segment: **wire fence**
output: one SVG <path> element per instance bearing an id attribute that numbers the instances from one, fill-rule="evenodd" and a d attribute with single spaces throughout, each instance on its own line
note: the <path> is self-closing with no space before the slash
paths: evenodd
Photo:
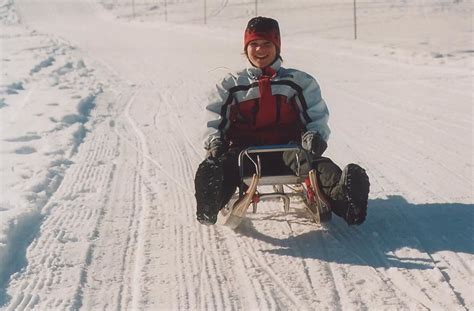
<path id="1" fill-rule="evenodd" d="M 180 0 L 99 0 L 103 6 L 114 11 L 119 17 L 146 20 L 157 20 L 175 23 L 213 24 L 220 25 L 240 25 L 250 17 L 258 15 L 271 16 L 283 21 L 288 18 L 298 18 L 302 23 L 299 32 L 322 31 L 333 31 L 338 28 L 357 39 L 358 23 L 369 25 L 393 21 L 411 14 L 421 16 L 459 9 L 465 14 L 471 14 L 472 21 L 472 2 L 468 0 L 340 0 L 334 1 L 326 0 Z"/>

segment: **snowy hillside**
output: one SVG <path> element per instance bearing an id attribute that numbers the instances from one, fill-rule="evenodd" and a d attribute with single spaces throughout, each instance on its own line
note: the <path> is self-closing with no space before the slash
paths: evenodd
<path id="1" fill-rule="evenodd" d="M 358 40 L 353 40 L 353 1 L 260 0 L 257 7 L 250 0 L 208 0 L 204 9 L 202 0 L 137 1 L 111 0 L 96 2 L 88 0 L 0 0 L 1 79 L 0 96 L 0 304 L 4 310 L 40 309 L 255 310 L 425 310 L 474 310 L 473 101 L 473 79 L 472 2 L 459 0 L 407 1 L 372 0 L 358 3 Z M 248 65 L 241 52 L 243 27 L 254 13 L 276 17 L 282 29 L 284 66 L 302 69 L 317 77 L 330 110 L 332 135 L 326 155 L 342 166 L 353 161 L 366 167 L 372 183 L 367 221 L 360 227 L 349 227 L 337 216 L 326 226 L 314 225 L 296 201 L 287 215 L 279 202 L 261 203 L 258 214 L 251 214 L 237 232 L 221 226 L 205 227 L 195 221 L 193 176 L 203 156 L 204 107 L 215 82 L 227 73 Z"/>

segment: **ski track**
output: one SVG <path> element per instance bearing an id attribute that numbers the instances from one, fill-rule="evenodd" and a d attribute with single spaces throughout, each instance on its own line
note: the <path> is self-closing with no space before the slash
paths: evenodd
<path id="1" fill-rule="evenodd" d="M 418 163 L 429 162 L 423 165 L 428 166 L 430 162 L 434 165 L 444 168 L 435 172 L 427 172 L 431 178 L 441 180 L 448 176 L 456 176 L 450 180 L 457 184 L 459 189 L 463 189 L 463 194 L 468 192 L 469 178 L 466 173 L 460 174 L 462 167 L 453 167 L 452 162 L 447 163 L 445 153 L 451 153 L 451 156 L 459 157 L 454 151 L 444 150 L 441 155 L 436 149 L 426 149 L 426 144 L 412 144 L 406 146 L 407 150 L 407 155 L 387 161 L 380 162 L 381 169 L 391 169 L 394 173 L 400 169 L 399 165 L 402 163 L 407 167 L 414 166 Z M 439 190 L 427 188 L 424 184 L 422 178 L 410 174 L 409 178 L 405 178 L 398 181 L 400 186 L 396 187 L 407 192 L 419 192 L 425 194 L 429 193 L 434 200 L 450 201 L 451 198 L 440 196 Z M 349 95 L 348 102 L 358 101 L 358 102 L 371 105 L 375 109 L 380 111 L 381 120 L 386 116 L 390 116 L 393 108 L 386 107 L 383 93 L 375 91 L 371 94 L 376 94 L 380 97 L 371 100 L 363 99 L 362 96 L 343 88 L 341 93 Z M 397 124 L 391 125 L 390 122 L 384 122 L 384 128 L 396 134 L 391 136 L 391 140 L 396 140 L 401 144 L 405 145 L 407 141 L 416 141 L 422 139 L 419 132 L 411 132 L 403 128 L 404 123 L 397 119 Z M 364 163 L 362 159 L 366 159 L 372 154 L 377 153 L 384 142 L 368 142 L 366 150 L 358 150 L 360 163 Z M 411 124 L 418 124 L 421 129 L 429 123 L 423 121 L 424 116 L 418 118 L 410 114 L 410 117 L 406 121 Z M 352 135 L 347 130 L 339 129 L 344 135 L 344 141 L 349 141 L 353 140 Z M 438 131 L 430 126 L 429 132 Z M 461 140 L 461 137 L 453 137 L 454 140 L 458 139 Z M 353 151 L 350 152 L 357 157 L 357 154 Z M 460 199 L 467 199 L 467 197 L 460 197 Z M 426 156 L 427 152 L 430 156 Z"/>
<path id="2" fill-rule="evenodd" d="M 72 165 L 58 190 L 44 208 L 46 218 L 41 227 L 38 237 L 30 246 L 28 250 L 29 263 L 20 274 L 13 276 L 10 288 L 15 289 L 8 310 L 18 310 L 34 308 L 64 308 L 68 306 L 74 309 L 82 305 L 83 288 L 87 277 L 87 269 L 90 264 L 98 227 L 102 219 L 104 211 L 103 207 L 108 203 L 109 195 L 102 196 L 101 193 L 106 193 L 114 170 L 114 164 L 102 162 L 113 157 L 113 139 L 98 128 L 94 134 L 94 140 L 89 140 L 81 147 L 81 151 L 74 159 L 76 164 Z M 75 295 L 71 297 L 64 296 L 60 294 L 62 287 L 76 287 Z M 45 289 L 58 294 L 49 296 L 46 301 L 40 299 Z M 75 278 L 63 278 L 62 275 L 76 275 Z M 98 202 L 94 205 L 86 205 L 86 202 Z"/>

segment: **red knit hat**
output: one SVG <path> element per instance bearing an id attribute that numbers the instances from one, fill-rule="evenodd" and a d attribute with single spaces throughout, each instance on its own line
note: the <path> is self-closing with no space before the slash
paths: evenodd
<path id="1" fill-rule="evenodd" d="M 273 43 L 276 47 L 278 55 L 280 53 L 281 45 L 279 26 L 277 21 L 271 18 L 263 17 L 259 16 L 251 19 L 248 23 L 247 27 L 244 34 L 244 50 L 246 50 L 248 45 L 251 41 L 260 39 L 267 40 Z"/>

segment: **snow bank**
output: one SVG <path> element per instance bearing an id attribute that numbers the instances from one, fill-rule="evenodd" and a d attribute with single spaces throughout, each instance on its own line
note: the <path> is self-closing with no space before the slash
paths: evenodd
<path id="1" fill-rule="evenodd" d="M 25 263 L 25 255 L 26 249 L 40 226 L 45 212 L 43 208 L 60 185 L 64 175 L 90 127 L 88 122 L 98 97 L 102 92 L 102 87 L 74 47 L 56 38 L 30 31 L 14 23 L 18 22 L 12 1 L 4 1 L 0 6 L 0 20 L 5 26 L 1 27 L 2 49 L 2 78 L 0 86 L 0 117 L 1 121 L 0 144 L 0 190 L 0 288 L 4 287 L 10 275 L 21 268 Z M 0 303 L 4 294 L 0 293 Z"/>
<path id="2" fill-rule="evenodd" d="M 10 25 L 17 24 L 19 21 L 18 15 L 17 15 L 13 0 L 1 0 L 0 3 L 0 23 L 4 25 Z"/>

